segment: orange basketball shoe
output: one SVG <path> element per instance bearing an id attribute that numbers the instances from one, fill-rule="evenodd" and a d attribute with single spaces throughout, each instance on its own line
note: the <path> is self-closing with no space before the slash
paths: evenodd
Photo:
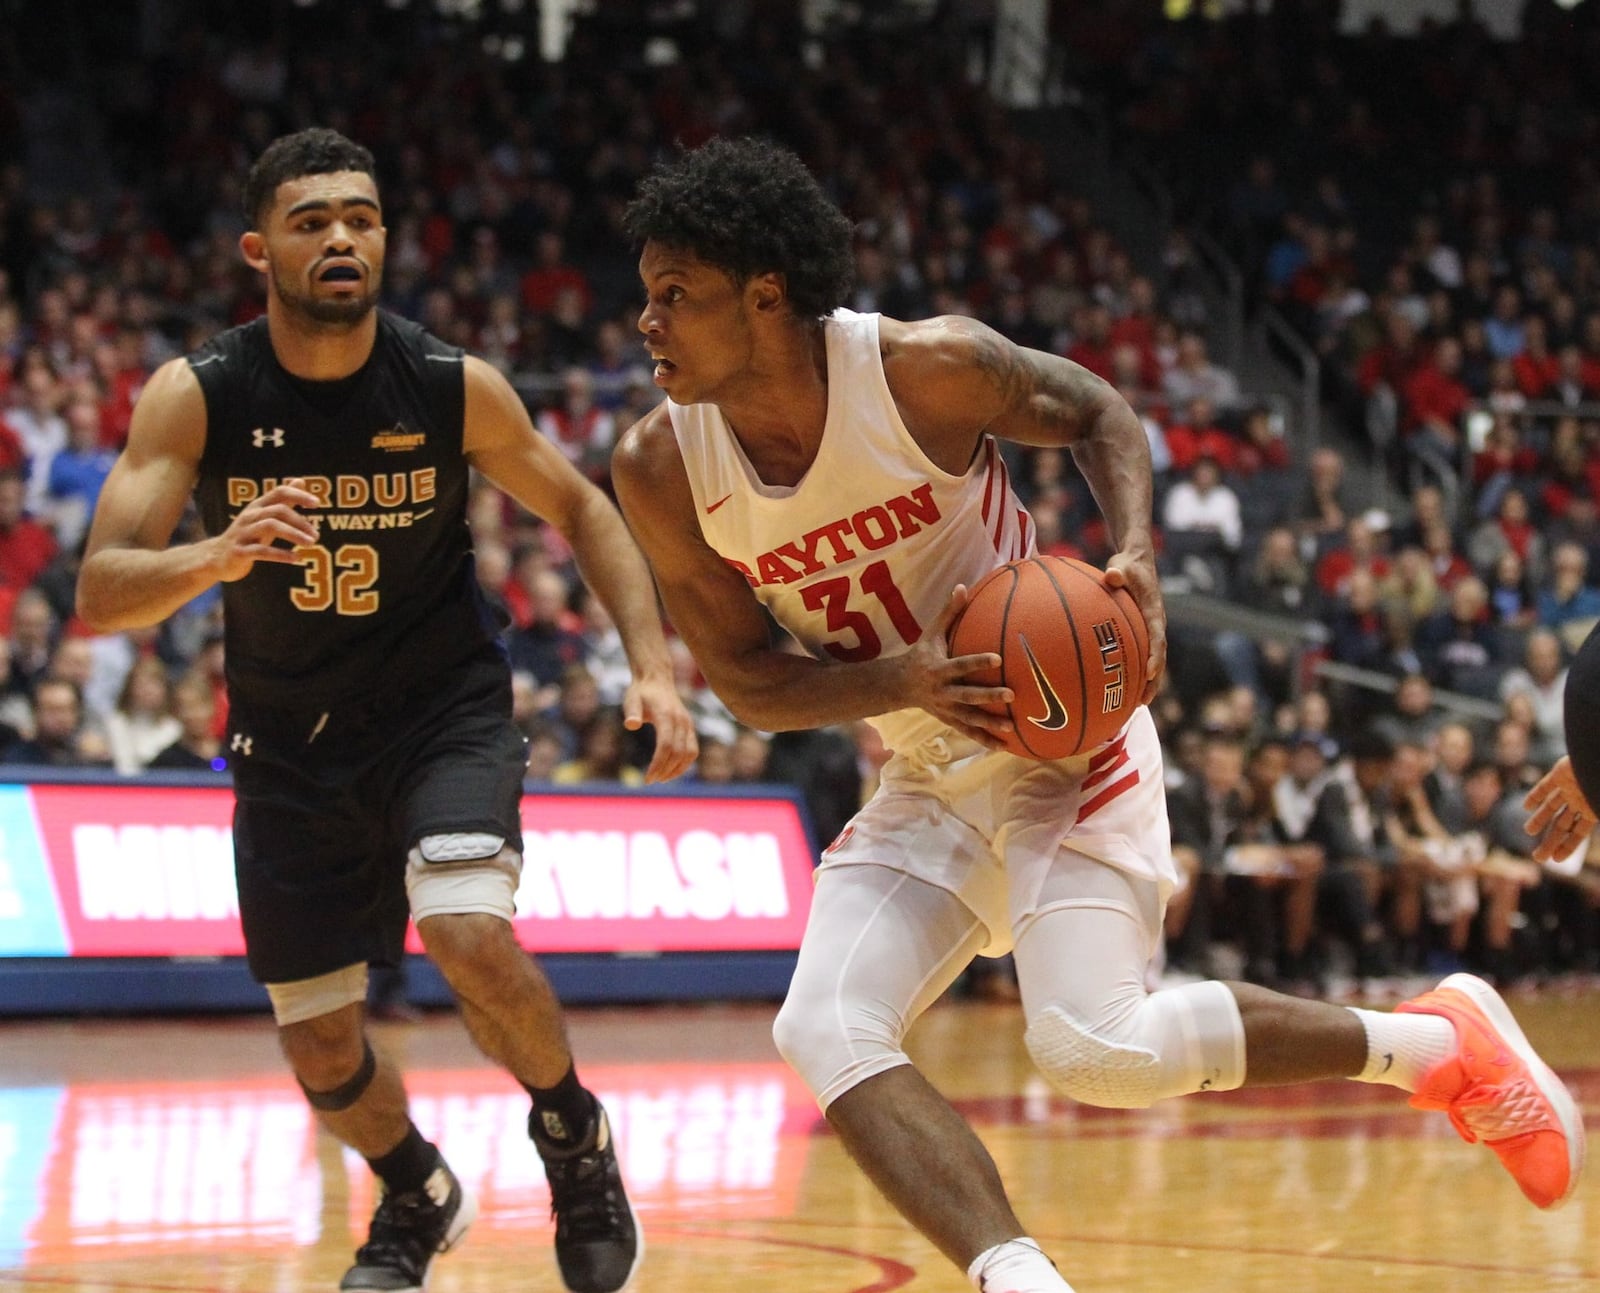
<path id="1" fill-rule="evenodd" d="M 1502 998 L 1488 983 L 1469 974 L 1448 975 L 1435 989 L 1396 1007 L 1396 1012 L 1441 1015 L 1453 1024 L 1459 1041 L 1456 1055 L 1430 1069 L 1409 1101 L 1417 1109 L 1445 1111 L 1459 1134 L 1470 1143 L 1481 1141 L 1493 1151 L 1530 1201 L 1543 1210 L 1560 1207 L 1570 1197 L 1581 1175 L 1585 1153 L 1585 1134 L 1581 1112 L 1563 1083 L 1535 1053 Z"/>

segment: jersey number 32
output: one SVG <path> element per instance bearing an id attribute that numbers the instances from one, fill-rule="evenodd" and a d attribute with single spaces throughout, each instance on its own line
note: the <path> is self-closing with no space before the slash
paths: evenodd
<path id="1" fill-rule="evenodd" d="M 379 592 L 374 588 L 379 574 L 379 554 L 375 548 L 366 544 L 344 544 L 331 551 L 322 545 L 310 545 L 295 549 L 298 562 L 306 571 L 304 585 L 290 589 L 290 599 L 294 606 L 305 612 L 320 612 L 332 609 L 342 615 L 360 616 L 373 614 L 379 608 Z"/>

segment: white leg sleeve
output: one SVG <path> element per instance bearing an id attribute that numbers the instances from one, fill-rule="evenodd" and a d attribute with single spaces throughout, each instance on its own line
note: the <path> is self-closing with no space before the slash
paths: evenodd
<path id="1" fill-rule="evenodd" d="M 1224 984 L 1211 981 L 1153 993 L 1146 991 L 1145 973 L 1160 930 L 1160 904 L 1155 885 L 1099 864 L 1067 865 L 1059 881 L 1053 875 L 1037 909 L 1018 931 L 1015 955 L 1027 1026 L 1026 1043 L 1036 1065 L 1057 1090 L 1082 1102 L 1107 1107 L 1143 1107 L 1163 1098 L 1203 1090 L 1230 1090 L 1242 1085 L 1245 1075 L 1244 1030 L 1236 1000 Z"/>
<path id="2" fill-rule="evenodd" d="M 365 1001 L 368 987 L 368 966 L 364 963 L 358 963 L 314 978 L 281 983 L 266 984 L 276 1023 L 284 1026 L 320 1017 L 351 1004 Z"/>
<path id="3" fill-rule="evenodd" d="M 951 892 L 886 867 L 867 864 L 827 866 L 819 873 L 812 906 L 790 990 L 774 1024 L 774 1038 L 782 1055 L 807 1083 L 823 1109 L 845 1091 L 880 1072 L 910 1062 L 900 1047 L 909 1025 L 945 991 L 987 940 L 987 930 L 971 911 Z"/>

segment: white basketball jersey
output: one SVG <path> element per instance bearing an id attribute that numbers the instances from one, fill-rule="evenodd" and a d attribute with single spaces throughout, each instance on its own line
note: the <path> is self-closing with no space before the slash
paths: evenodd
<path id="1" fill-rule="evenodd" d="M 935 621 L 956 584 L 971 585 L 1004 562 L 1034 553 L 1034 526 L 1015 494 L 995 440 L 985 436 L 967 472 L 953 476 L 932 463 L 906 430 L 888 388 L 880 356 L 879 316 L 839 309 L 824 321 L 828 375 L 828 410 L 820 451 L 802 480 L 794 486 L 772 486 L 761 481 L 715 404 L 668 405 L 705 538 L 711 547 L 743 574 L 778 623 L 818 660 L 860 661 L 903 653 Z M 925 710 L 902 710 L 873 719 L 890 749 L 904 750 L 948 729 Z"/>

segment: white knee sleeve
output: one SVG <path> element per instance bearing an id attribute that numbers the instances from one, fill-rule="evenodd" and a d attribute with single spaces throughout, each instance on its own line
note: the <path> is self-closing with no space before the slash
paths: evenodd
<path id="1" fill-rule="evenodd" d="M 409 853 L 406 874 L 407 892 L 414 921 L 437 915 L 480 913 L 498 916 L 509 921 L 515 916 L 515 897 L 522 866 L 522 856 L 499 836 L 477 833 L 426 836 Z"/>
<path id="2" fill-rule="evenodd" d="M 774 1023 L 774 1039 L 782 1055 L 806 1083 L 824 1110 L 846 1091 L 877 1074 L 910 1062 L 901 1043 L 912 1022 L 944 992 L 987 938 L 985 927 L 954 894 L 891 869 L 872 865 L 826 866 L 819 876 L 808 925 L 787 997 Z"/>
<path id="3" fill-rule="evenodd" d="M 812 1091 L 823 1111 L 840 1095 L 871 1076 L 911 1062 L 901 1047 L 905 1026 L 903 1020 L 881 1012 L 856 1009 L 843 1013 L 820 1002 L 808 1002 L 804 994 L 790 993 L 774 1022 L 773 1035 L 779 1052 Z"/>
<path id="4" fill-rule="evenodd" d="M 283 1026 L 318 1018 L 354 1003 L 365 1001 L 368 987 L 368 966 L 364 963 L 356 963 L 333 972 L 312 978 L 288 982 L 266 984 L 276 1023 Z"/>
<path id="5" fill-rule="evenodd" d="M 1057 1090 L 1083 1103 L 1104 1107 L 1143 1108 L 1163 1098 L 1204 1090 L 1232 1090 L 1242 1085 L 1246 1071 L 1243 1023 L 1231 991 L 1221 982 L 1204 982 L 1150 994 L 1113 1027 L 1090 1029 L 1052 1003 L 1031 1019 L 1024 1040 L 1039 1070 Z"/>

